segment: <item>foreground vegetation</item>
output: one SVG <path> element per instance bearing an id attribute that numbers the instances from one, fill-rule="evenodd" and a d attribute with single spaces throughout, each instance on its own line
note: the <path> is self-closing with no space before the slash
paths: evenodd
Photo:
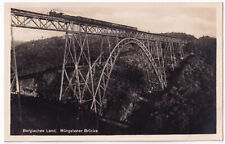
<path id="1" fill-rule="evenodd" d="M 216 133 L 216 39 L 209 37 L 202 37 L 198 39 L 192 36 L 178 33 L 165 34 L 181 38 L 186 38 L 192 41 L 189 45 L 186 46 L 186 53 L 190 54 L 177 66 L 173 72 L 170 72 L 168 80 L 168 87 L 163 91 L 150 93 L 145 86 L 147 82 L 147 80 L 144 68 L 140 68 L 135 63 L 139 62 L 135 59 L 132 63 L 128 60 L 135 55 L 135 51 L 126 54 L 117 61 L 116 67 L 112 74 L 109 88 L 107 92 L 108 99 L 107 106 L 104 111 L 104 117 L 124 122 L 129 123 L 130 127 L 124 134 L 144 134 L 193 133 Z M 24 75 L 41 71 L 60 64 L 63 58 L 64 39 L 57 37 L 47 39 L 38 41 L 34 41 L 18 45 L 16 49 L 17 53 L 17 59 L 18 63 L 19 75 Z M 54 72 L 41 77 L 37 82 L 37 94 L 40 95 L 50 97 L 57 97 L 59 86 L 60 76 L 60 72 Z M 116 130 L 111 133 L 117 134 Z"/>

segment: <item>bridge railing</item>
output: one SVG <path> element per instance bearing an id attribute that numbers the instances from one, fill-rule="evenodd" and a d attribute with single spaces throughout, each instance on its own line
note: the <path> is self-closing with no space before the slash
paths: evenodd
<path id="1" fill-rule="evenodd" d="M 94 24 L 81 22 L 74 20 L 69 20 L 62 17 L 54 17 L 50 15 L 46 14 L 39 13 L 22 10 L 16 9 L 11 9 L 11 26 L 16 27 L 20 27 L 33 29 L 37 29 L 48 30 L 65 32 L 72 33 L 84 33 L 100 35 L 104 35 L 123 38 L 130 37 L 137 38 L 143 40 L 161 41 L 164 42 L 185 43 L 183 44 L 187 43 L 187 41 L 172 37 L 142 31 L 131 29 L 124 29 L 107 26 L 98 25 Z"/>

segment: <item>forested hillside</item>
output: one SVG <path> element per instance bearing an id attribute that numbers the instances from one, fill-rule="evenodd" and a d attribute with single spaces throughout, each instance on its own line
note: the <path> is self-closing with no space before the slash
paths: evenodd
<path id="1" fill-rule="evenodd" d="M 104 110 L 104 116 L 111 119 L 129 123 L 131 128 L 123 134 L 137 133 L 141 134 L 178 133 L 216 133 L 216 39 L 209 37 L 202 37 L 198 39 L 193 36 L 182 33 L 166 33 L 165 35 L 186 39 L 190 41 L 185 50 L 187 57 L 177 66 L 173 72 L 171 71 L 168 78 L 168 86 L 164 91 L 156 92 L 148 92 L 151 90 L 145 85 L 148 83 L 144 66 L 139 66 L 137 62 L 140 62 L 134 47 L 129 49 L 125 50 L 123 55 L 119 59 L 113 72 L 107 93 L 108 98 L 107 105 Z M 24 75 L 41 71 L 62 64 L 65 41 L 63 37 L 54 37 L 52 38 L 20 44 L 16 48 L 19 75 Z M 59 85 L 54 84 L 60 81 L 60 73 L 56 71 L 55 76 L 46 75 L 45 78 L 41 79 L 38 94 L 52 96 L 51 93 L 55 95 L 58 93 Z M 94 55 L 94 51 L 99 43 L 98 41 L 93 42 L 92 54 Z M 49 80 L 54 76 L 56 80 Z"/>

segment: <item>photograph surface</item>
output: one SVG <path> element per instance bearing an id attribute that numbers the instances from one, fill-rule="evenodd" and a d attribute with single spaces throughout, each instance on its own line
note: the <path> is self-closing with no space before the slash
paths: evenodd
<path id="1" fill-rule="evenodd" d="M 145 136 L 164 136 L 187 135 L 198 136 L 200 140 L 211 139 L 221 140 L 222 130 L 222 100 L 221 89 L 222 85 L 217 78 L 222 76 L 220 72 L 222 59 L 220 52 L 222 51 L 221 31 L 222 17 L 222 3 L 93 3 L 5 3 L 5 21 L 6 44 L 5 48 L 8 53 L 8 78 L 5 82 L 9 85 L 6 101 L 6 117 L 8 124 L 8 137 L 21 136 L 41 136 L 39 138 L 59 136 L 102 136 L 102 138 L 110 136 Z M 213 136 L 204 138 L 204 134 Z"/>

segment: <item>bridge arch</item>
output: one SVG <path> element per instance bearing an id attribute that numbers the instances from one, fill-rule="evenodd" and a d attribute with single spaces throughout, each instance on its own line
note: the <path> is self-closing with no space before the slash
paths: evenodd
<path id="1" fill-rule="evenodd" d="M 115 45 L 106 61 L 105 60 L 105 64 L 101 72 L 100 77 L 97 83 L 97 86 L 94 93 L 91 108 L 97 111 L 97 103 L 100 107 L 100 110 L 103 105 L 105 96 L 106 89 L 107 89 L 111 74 L 112 71 L 116 62 L 118 56 L 119 56 L 121 49 L 123 49 L 126 45 L 131 44 L 135 44 L 140 48 L 147 58 L 153 69 L 156 75 L 162 89 L 164 89 L 166 85 L 165 84 L 164 80 L 161 75 L 164 74 L 160 72 L 154 59 L 151 53 L 142 41 L 138 40 L 139 39 L 128 37 L 130 38 L 125 38 L 121 40 Z"/>

